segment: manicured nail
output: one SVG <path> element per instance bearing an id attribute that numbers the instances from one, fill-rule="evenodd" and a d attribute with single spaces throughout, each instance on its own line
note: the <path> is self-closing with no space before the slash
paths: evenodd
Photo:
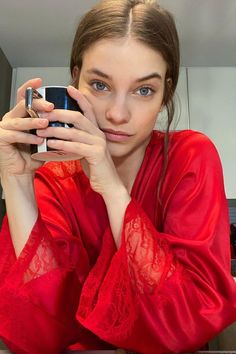
<path id="1" fill-rule="evenodd" d="M 39 121 L 39 125 L 42 126 L 46 126 L 44 125 L 48 123 L 48 120 L 46 119 L 41 118 Z"/>

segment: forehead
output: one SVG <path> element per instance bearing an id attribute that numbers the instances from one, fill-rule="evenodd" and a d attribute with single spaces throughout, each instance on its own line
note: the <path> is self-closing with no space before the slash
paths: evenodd
<path id="1" fill-rule="evenodd" d="M 160 53 L 141 42 L 130 37 L 126 38 L 118 39 L 103 39 L 96 42 L 86 50 L 83 57 L 82 70 L 88 70 L 92 67 L 96 67 L 105 72 L 111 73 L 116 72 L 121 73 L 122 71 L 126 74 L 132 74 L 138 77 L 144 75 L 146 75 L 151 72 L 158 71 L 162 77 L 165 77 L 167 66 L 164 59 Z"/>

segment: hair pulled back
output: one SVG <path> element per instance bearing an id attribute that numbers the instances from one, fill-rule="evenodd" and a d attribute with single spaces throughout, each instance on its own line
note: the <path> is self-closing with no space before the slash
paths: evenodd
<path id="1" fill-rule="evenodd" d="M 120 39 L 130 36 L 157 51 L 162 55 L 167 65 L 167 70 L 165 80 L 163 103 L 167 111 L 167 122 L 163 150 L 164 148 L 164 154 L 163 171 L 160 183 L 161 186 L 164 177 L 168 162 L 169 129 L 175 113 L 174 95 L 178 80 L 180 62 L 179 41 L 174 19 L 171 13 L 159 5 L 157 1 L 153 0 L 102 0 L 83 16 L 76 31 L 72 48 L 70 66 L 72 77 L 74 67 L 81 69 L 84 53 L 91 45 L 100 40 L 105 39 Z"/>

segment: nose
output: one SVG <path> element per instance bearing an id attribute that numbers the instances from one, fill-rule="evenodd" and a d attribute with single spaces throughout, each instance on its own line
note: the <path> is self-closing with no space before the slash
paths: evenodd
<path id="1" fill-rule="evenodd" d="M 113 124 L 118 125 L 126 123 L 130 120 L 130 115 L 131 117 L 130 111 L 128 105 L 127 98 L 125 97 L 113 97 L 109 103 L 108 107 L 106 111 L 106 119 L 112 122 Z"/>

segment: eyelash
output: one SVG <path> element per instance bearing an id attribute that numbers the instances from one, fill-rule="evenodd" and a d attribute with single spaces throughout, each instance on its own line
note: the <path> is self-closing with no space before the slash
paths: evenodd
<path id="1" fill-rule="evenodd" d="M 103 82 L 98 80 L 95 80 L 91 82 L 91 86 L 93 87 L 95 91 L 102 92 L 106 91 L 108 90 L 108 86 Z M 146 89 L 150 91 L 149 92 L 147 95 L 144 95 L 138 94 L 143 97 L 148 97 L 155 93 L 156 91 L 152 88 L 148 86 L 143 86 L 134 91 L 135 93 L 142 90 L 142 89 Z M 105 89 L 98 89 L 97 85 L 103 85 L 103 88 L 107 88 Z"/>
<path id="2" fill-rule="evenodd" d="M 148 97 L 155 93 L 156 91 L 152 88 L 148 86 L 144 86 L 140 87 L 140 88 L 136 90 L 136 92 L 139 91 L 143 90 L 141 89 L 145 89 L 149 90 L 149 94 L 145 95 L 141 95 L 140 93 L 140 96 L 144 97 Z"/>
<path id="3" fill-rule="evenodd" d="M 108 88 L 106 84 L 101 81 L 97 80 L 95 80 L 91 82 L 91 86 L 97 91 L 99 92 L 108 91 L 106 90 L 101 90 L 96 87 L 96 85 L 101 84 L 107 89 Z"/>

